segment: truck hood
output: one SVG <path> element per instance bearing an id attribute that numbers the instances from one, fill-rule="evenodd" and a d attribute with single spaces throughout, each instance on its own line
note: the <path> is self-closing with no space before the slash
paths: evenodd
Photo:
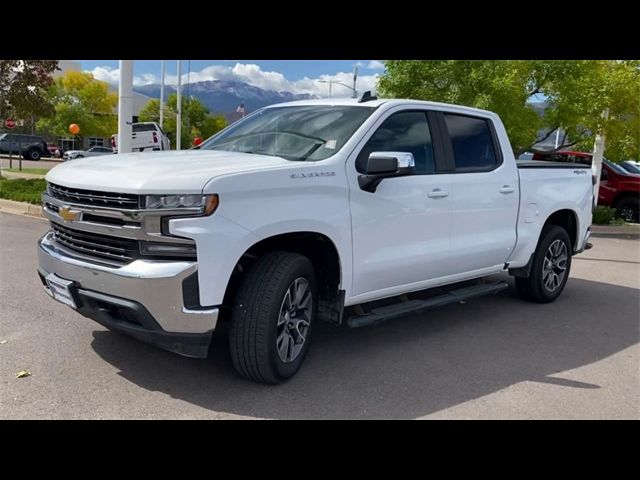
<path id="1" fill-rule="evenodd" d="M 178 193 L 200 193 L 207 182 L 218 175 L 285 167 L 296 163 L 277 157 L 237 152 L 202 150 L 187 150 L 185 151 L 145 152 L 98 156 L 64 163 L 52 169 L 45 177 L 47 181 L 69 187 L 92 190 L 126 193 L 161 193 L 165 194 Z"/>

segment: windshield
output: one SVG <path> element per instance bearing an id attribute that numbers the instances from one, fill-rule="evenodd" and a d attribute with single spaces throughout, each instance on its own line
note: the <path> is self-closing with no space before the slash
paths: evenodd
<path id="1" fill-rule="evenodd" d="M 316 161 L 325 159 L 337 152 L 372 113 L 375 107 L 333 106 L 315 106 L 281 107 L 265 108 L 236 123 L 203 143 L 199 148 L 207 150 L 223 150 L 277 156 L 294 161 Z"/>
<path id="2" fill-rule="evenodd" d="M 620 167 L 627 171 L 627 172 L 635 174 L 640 174 L 640 168 L 634 164 L 628 162 L 624 162 L 620 164 Z"/>
<path id="3" fill-rule="evenodd" d="M 603 159 L 603 163 L 604 163 L 610 168 L 616 172 L 623 175 L 626 175 L 630 172 L 628 172 L 623 168 L 619 165 L 612 162 L 606 159 Z"/>

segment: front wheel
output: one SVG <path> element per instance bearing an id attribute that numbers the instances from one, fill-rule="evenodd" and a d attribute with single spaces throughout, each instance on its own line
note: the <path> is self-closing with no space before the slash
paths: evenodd
<path id="1" fill-rule="evenodd" d="M 309 259 L 299 254 L 288 252 L 271 252 L 260 258 L 247 273 L 238 291 L 234 304 L 229 335 L 230 350 L 233 364 L 237 371 L 246 378 L 263 383 L 279 383 L 293 376 L 300 368 L 307 352 L 316 313 L 317 299 L 316 279 L 313 267 Z"/>
<path id="2" fill-rule="evenodd" d="M 572 253 L 571 241 L 565 229 L 554 225 L 549 225 L 544 227 L 534 255 L 529 278 L 515 277 L 517 292 L 525 299 L 537 303 L 551 303 L 562 293 L 568 279 L 571 265 Z"/>

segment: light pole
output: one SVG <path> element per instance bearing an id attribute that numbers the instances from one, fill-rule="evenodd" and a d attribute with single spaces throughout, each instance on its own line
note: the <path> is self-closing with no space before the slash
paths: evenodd
<path id="1" fill-rule="evenodd" d="M 328 80 L 316 80 L 320 83 L 328 83 L 329 85 L 329 98 L 331 98 L 332 92 L 332 85 L 335 84 L 340 85 L 349 89 L 352 90 L 352 97 L 356 99 L 357 92 L 355 88 L 355 76 L 354 79 L 354 87 L 352 87 L 346 84 L 332 79 Z"/>
<path id="2" fill-rule="evenodd" d="M 133 102 L 133 60 L 119 60 L 119 91 L 118 114 L 118 132 L 117 145 L 118 153 L 128 153 L 132 151 L 132 124 Z"/>
<path id="3" fill-rule="evenodd" d="M 181 150 L 181 139 L 182 117 L 182 85 L 181 76 L 182 74 L 181 61 L 177 59 L 177 70 L 178 80 L 177 89 L 176 128 L 176 150 Z"/>
<path id="4" fill-rule="evenodd" d="M 163 128 L 164 112 L 164 97 L 165 75 L 165 62 L 163 59 L 161 62 L 161 78 L 160 99 L 159 118 L 159 122 L 160 128 Z"/>

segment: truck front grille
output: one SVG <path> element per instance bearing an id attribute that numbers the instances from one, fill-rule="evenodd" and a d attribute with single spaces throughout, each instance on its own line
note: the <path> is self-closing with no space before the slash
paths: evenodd
<path id="1" fill-rule="evenodd" d="M 69 249 L 83 254 L 91 256 L 118 262 L 126 263 L 140 257 L 138 240 L 119 238 L 88 232 L 83 232 L 68 228 L 52 222 L 51 225 L 54 235 L 55 241 Z"/>
<path id="2" fill-rule="evenodd" d="M 53 197 L 70 203 L 100 207 L 109 207 L 123 209 L 135 209 L 139 208 L 139 196 L 134 194 L 114 193 L 71 188 L 49 183 L 49 194 Z"/>

